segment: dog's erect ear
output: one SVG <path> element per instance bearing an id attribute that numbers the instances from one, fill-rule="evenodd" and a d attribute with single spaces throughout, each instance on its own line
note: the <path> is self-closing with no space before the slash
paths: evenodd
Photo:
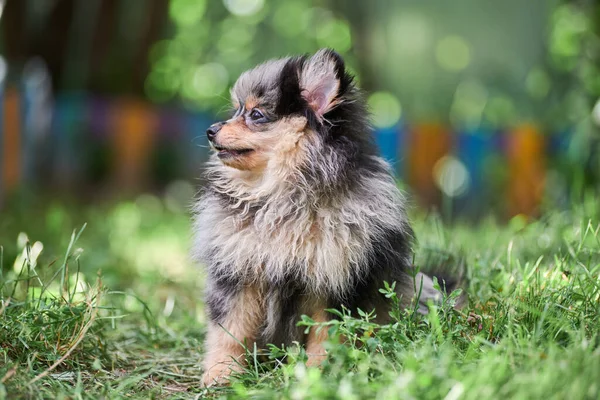
<path id="1" fill-rule="evenodd" d="M 321 49 L 307 60 L 301 72 L 299 81 L 302 95 L 319 119 L 320 119 L 340 101 L 337 97 L 340 93 L 341 80 L 345 73 L 344 62 L 340 55 L 330 49 Z"/>

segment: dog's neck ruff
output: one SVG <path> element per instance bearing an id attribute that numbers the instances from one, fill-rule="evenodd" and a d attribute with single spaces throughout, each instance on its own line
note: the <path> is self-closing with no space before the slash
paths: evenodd
<path id="1" fill-rule="evenodd" d="M 232 279 L 268 284 L 292 281 L 303 286 L 306 291 L 322 294 L 334 293 L 343 294 L 352 283 L 366 274 L 373 251 L 373 244 L 389 232 L 405 233 L 406 223 L 403 206 L 404 200 L 389 172 L 389 166 L 380 158 L 372 155 L 370 162 L 377 167 L 354 174 L 357 180 L 332 189 L 331 183 L 314 181 L 296 169 L 291 170 L 280 165 L 270 167 L 260 176 L 226 167 L 213 158 L 206 173 L 210 184 L 196 205 L 194 257 L 209 266 L 209 271 L 215 278 Z M 318 165 L 325 177 L 336 173 L 335 169 L 340 167 L 335 159 L 328 160 L 322 153 Z"/>

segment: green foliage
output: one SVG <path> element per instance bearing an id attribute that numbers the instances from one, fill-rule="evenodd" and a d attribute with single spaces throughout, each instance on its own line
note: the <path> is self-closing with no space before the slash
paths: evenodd
<path id="1" fill-rule="evenodd" d="M 301 326 L 319 326 L 330 331 L 331 339 L 328 345 L 329 357 L 322 370 L 306 369 L 297 350 L 272 353 L 289 361 L 257 379 L 250 373 L 240 376 L 227 398 L 303 398 L 376 399 L 415 398 L 431 399 L 448 398 L 596 398 L 600 393 L 596 377 L 600 370 L 600 339 L 597 328 L 600 321 L 600 226 L 589 221 L 558 214 L 545 221 L 515 229 L 508 227 L 501 229 L 491 223 L 475 231 L 461 228 L 439 233 L 451 238 L 449 245 L 468 244 L 470 287 L 470 306 L 458 312 L 451 307 L 459 293 L 451 293 L 440 307 L 431 306 L 429 315 L 422 317 L 413 309 L 392 311 L 393 322 L 387 325 L 378 325 L 372 322 L 373 314 L 362 312 L 352 318 L 347 312 L 338 313 L 339 320 L 320 325 L 304 316 Z M 550 234 L 548 250 L 534 261 L 535 236 Z M 398 305 L 393 286 L 387 284 L 382 292 Z M 447 240 L 428 233 L 426 240 L 442 245 Z M 484 247 L 488 240 L 496 242 L 493 247 Z M 436 227 L 436 221 L 428 221 L 427 226 Z"/>
<path id="2" fill-rule="evenodd" d="M 106 292 L 99 277 L 94 285 L 89 285 L 79 273 L 78 253 L 73 247 L 83 228 L 77 234 L 73 233 L 64 261 L 49 279 L 43 281 L 36 268 L 37 255 L 28 242 L 24 243 L 22 263 L 18 257 L 16 264 L 17 273 L 9 273 L 0 277 L 0 354 L 4 367 L 0 368 L 0 375 L 3 375 L 2 382 L 13 378 L 17 383 L 31 385 L 47 376 L 59 381 L 74 379 L 76 375 L 75 370 L 96 371 L 109 362 L 110 358 L 107 353 L 107 343 L 105 337 L 105 325 L 111 316 L 102 312 L 101 301 Z M 11 394 L 10 389 L 0 385 L 0 394 Z M 69 273 L 69 266 L 78 268 L 73 272 Z"/>
<path id="3" fill-rule="evenodd" d="M 329 357 L 321 369 L 305 367 L 306 353 L 296 345 L 288 348 L 247 349 L 248 368 L 233 378 L 231 387 L 206 389 L 199 387 L 205 322 L 201 299 L 202 274 L 191 266 L 166 273 L 160 269 L 170 267 L 157 255 L 142 258 L 143 253 L 176 239 L 182 245 L 166 252 L 178 260 L 187 253 L 188 216 L 178 208 L 167 208 L 168 200 L 145 195 L 134 202 L 83 209 L 53 205 L 39 211 L 3 215 L 0 243 L 8 245 L 4 254 L 0 324 L 0 396 L 36 398 L 146 398 L 361 399 L 376 398 L 471 399 L 504 397 L 517 398 L 582 399 L 600 397 L 600 336 L 600 231 L 597 199 L 568 212 L 551 212 L 538 221 L 528 222 L 519 217 L 502 226 L 490 218 L 476 227 L 463 225 L 444 226 L 438 217 L 414 217 L 419 244 L 415 264 L 423 267 L 435 260 L 445 263 L 465 259 L 463 292 L 470 298 L 467 306 L 459 311 L 452 308 L 461 291 L 447 294 L 441 305 L 431 305 L 427 316 L 418 315 L 415 308 L 401 309 L 391 281 L 380 290 L 394 304 L 389 325 L 375 324 L 373 310 L 362 310 L 355 316 L 341 309 L 336 320 L 321 325 L 305 316 L 298 324 L 306 328 L 327 329 L 331 338 L 326 344 Z M 80 238 L 56 233 L 83 219 L 90 223 Z M 32 239 L 45 243 L 41 254 L 34 241 L 12 244 L 22 228 L 27 228 Z M 136 262 L 131 255 L 139 255 L 144 262 Z M 65 257 L 57 251 L 68 247 Z M 102 266 L 101 280 L 96 270 Z"/>
<path id="4" fill-rule="evenodd" d="M 561 82 L 554 90 L 553 103 L 546 113 L 553 122 L 559 122 L 559 127 L 567 125 L 573 134 L 566 157 L 575 168 L 567 170 L 569 182 L 573 182 L 576 190 L 581 186 L 597 187 L 600 177 L 600 94 L 600 17 L 600 5 L 596 2 L 564 2 L 554 9 L 550 22 L 548 43 L 549 57 L 549 66 L 553 73 L 552 81 Z"/>
<path id="5" fill-rule="evenodd" d="M 231 0 L 223 1 L 172 0 L 168 9 L 173 26 L 173 33 L 169 39 L 161 41 L 154 46 L 150 54 L 151 69 L 146 82 L 146 93 L 153 101 L 164 102 L 178 95 L 189 108 L 219 112 L 229 102 L 228 90 L 240 73 L 269 58 L 312 52 L 321 47 L 332 47 L 346 56 L 352 44 L 350 27 L 348 22 L 325 5 L 317 6 L 298 0 L 277 1 L 267 0 Z M 353 59 L 348 60 L 351 66 Z"/>

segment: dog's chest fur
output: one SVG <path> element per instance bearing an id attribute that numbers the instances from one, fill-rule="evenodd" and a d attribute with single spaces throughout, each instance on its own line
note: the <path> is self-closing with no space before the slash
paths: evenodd
<path id="1" fill-rule="evenodd" d="M 208 264 L 209 270 L 213 276 L 242 279 L 252 283 L 260 280 L 269 284 L 280 284 L 293 280 L 311 292 L 322 293 L 339 293 L 346 289 L 367 265 L 377 239 L 388 230 L 401 231 L 405 220 L 402 209 L 402 199 L 391 178 L 384 174 L 357 183 L 354 190 L 333 199 L 319 198 L 299 187 L 291 187 L 268 198 L 259 205 L 240 202 L 236 204 L 227 203 L 214 192 L 205 194 L 199 203 L 195 227 L 195 250 L 197 258 Z"/>

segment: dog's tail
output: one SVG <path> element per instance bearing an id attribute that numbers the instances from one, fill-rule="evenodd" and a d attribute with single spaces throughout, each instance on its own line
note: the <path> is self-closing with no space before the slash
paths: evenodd
<path id="1" fill-rule="evenodd" d="M 415 277 L 414 287 L 415 293 L 419 300 L 419 312 L 425 313 L 429 310 L 427 305 L 431 300 L 435 303 L 441 303 L 443 296 L 448 296 L 457 289 L 461 289 L 462 293 L 457 297 L 453 299 L 455 309 L 463 308 L 467 303 L 467 297 L 465 292 L 466 282 L 465 278 L 466 266 L 464 258 L 456 256 L 448 252 L 436 249 L 422 249 L 421 260 L 417 263 L 418 271 Z M 434 276 L 437 281 L 437 285 L 435 285 Z"/>

